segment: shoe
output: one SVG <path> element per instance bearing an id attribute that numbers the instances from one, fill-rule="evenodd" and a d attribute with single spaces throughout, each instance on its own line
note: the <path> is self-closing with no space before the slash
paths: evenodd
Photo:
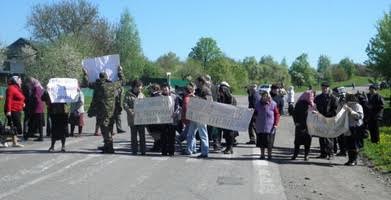
<path id="1" fill-rule="evenodd" d="M 98 146 L 97 149 L 100 150 L 104 150 L 104 146 Z"/>
<path id="2" fill-rule="evenodd" d="M 52 147 L 51 146 L 48 150 L 48 152 L 54 152 L 54 148 Z"/>
<path id="3" fill-rule="evenodd" d="M 174 155 L 174 153 L 169 153 L 169 155 L 167 156 L 173 157 Z"/>
<path id="4" fill-rule="evenodd" d="M 334 159 L 334 155 L 332 154 L 327 156 L 327 160 L 333 160 Z"/>
<path id="5" fill-rule="evenodd" d="M 262 154 L 260 157 L 260 160 L 264 160 L 265 158 L 264 154 L 263 156 Z"/>
<path id="6" fill-rule="evenodd" d="M 17 144 L 13 144 L 12 147 L 23 147 L 25 146 L 19 143 L 15 143 Z"/>
<path id="7" fill-rule="evenodd" d="M 102 150 L 102 153 L 105 154 L 114 154 L 115 152 L 113 148 L 106 148 Z"/>
<path id="8" fill-rule="evenodd" d="M 246 142 L 246 144 L 250 145 L 251 144 L 255 144 L 255 141 L 248 141 L 250 142 Z"/>
<path id="9" fill-rule="evenodd" d="M 267 160 L 272 160 L 272 156 L 268 156 Z"/>
<path id="10" fill-rule="evenodd" d="M 309 160 L 308 156 L 305 156 L 304 159 L 304 161 L 309 161 Z"/>
<path id="11" fill-rule="evenodd" d="M 197 158 L 208 158 L 208 155 L 204 155 L 200 154 L 202 155 L 197 156 Z"/>
<path id="12" fill-rule="evenodd" d="M 357 165 L 357 161 L 349 161 L 344 164 L 346 166 L 353 166 Z"/>
<path id="13" fill-rule="evenodd" d="M 61 152 L 66 152 L 66 151 L 65 147 L 62 147 L 61 150 Z"/>
<path id="14" fill-rule="evenodd" d="M 336 154 L 336 156 L 341 157 L 345 157 L 346 156 L 346 152 L 344 152 L 340 151 L 340 152 Z"/>
<path id="15" fill-rule="evenodd" d="M 222 152 L 225 154 L 233 154 L 233 149 L 226 149 Z"/>
<path id="16" fill-rule="evenodd" d="M 291 157 L 291 160 L 296 160 L 297 156 L 295 155 Z"/>
<path id="17" fill-rule="evenodd" d="M 39 137 L 33 141 L 40 141 L 38 142 L 44 141 L 42 137 Z"/>

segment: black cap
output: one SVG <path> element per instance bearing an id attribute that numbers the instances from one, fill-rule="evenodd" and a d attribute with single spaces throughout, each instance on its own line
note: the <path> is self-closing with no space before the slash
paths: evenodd
<path id="1" fill-rule="evenodd" d="M 330 86 L 328 82 L 322 82 L 321 86 L 324 87 L 329 87 Z"/>

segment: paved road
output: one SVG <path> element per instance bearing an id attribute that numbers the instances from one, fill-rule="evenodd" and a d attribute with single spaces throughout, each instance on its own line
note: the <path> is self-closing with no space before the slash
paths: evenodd
<path id="1" fill-rule="evenodd" d="M 49 138 L 40 143 L 30 141 L 26 143 L 25 148 L 19 149 L 14 148 L 0 149 L 0 199 L 22 200 L 29 199 L 49 200 L 56 199 L 86 199 L 93 200 L 154 199 L 158 200 L 191 199 L 207 200 L 222 199 L 248 200 L 263 199 L 279 200 L 292 199 L 366 199 L 391 199 L 391 189 L 378 181 L 361 162 L 357 167 L 343 167 L 346 158 L 337 158 L 331 161 L 315 159 L 318 151 L 318 142 L 314 138 L 310 162 L 304 162 L 301 156 L 297 161 L 290 161 L 293 143 L 293 125 L 291 117 L 283 116 L 281 122 L 276 139 L 276 147 L 274 151 L 274 160 L 270 161 L 258 160 L 260 150 L 251 145 L 244 144 L 248 139 L 247 133 L 241 133 L 238 139 L 240 143 L 234 150 L 234 155 L 226 155 L 219 153 L 210 153 L 210 159 L 204 160 L 178 155 L 174 157 L 162 157 L 155 153 L 150 153 L 146 156 L 132 156 L 129 150 L 129 133 L 121 134 L 115 136 L 116 155 L 102 155 L 95 149 L 101 142 L 101 138 L 92 136 L 94 121 L 88 120 L 87 135 L 79 138 L 71 138 L 67 140 L 68 153 L 46 153 L 49 146 Z M 246 97 L 238 97 L 239 104 L 246 105 Z M 152 146 L 150 139 L 148 145 Z"/>

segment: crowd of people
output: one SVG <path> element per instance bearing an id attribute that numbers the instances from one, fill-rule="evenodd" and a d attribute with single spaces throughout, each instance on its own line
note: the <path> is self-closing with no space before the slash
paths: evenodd
<path id="1" fill-rule="evenodd" d="M 220 151 L 225 154 L 233 154 L 236 143 L 237 131 L 214 127 L 198 122 L 187 119 L 186 115 L 191 97 L 237 106 L 237 102 L 228 83 L 224 81 L 218 84 L 213 84 L 209 75 L 198 77 L 194 83 L 189 83 L 182 94 L 175 93 L 168 84 L 152 84 L 146 90 L 141 80 L 132 81 L 129 89 L 123 93 L 124 76 L 121 67 L 118 67 L 118 81 L 110 81 L 106 73 L 101 71 L 98 78 L 94 83 L 88 82 L 86 70 L 80 87 L 88 87 L 93 89 L 93 97 L 87 113 L 88 117 L 96 117 L 95 135 L 102 135 L 104 145 L 98 148 L 104 153 L 115 153 L 113 145 L 114 123 L 118 133 L 125 132 L 122 128 L 120 117 L 122 109 L 126 112 L 130 133 L 131 151 L 133 155 L 145 155 L 148 151 L 146 145 L 146 129 L 155 142 L 151 151 L 160 151 L 162 156 L 174 156 L 178 145 L 182 154 L 187 155 L 199 154 L 198 158 L 208 158 L 210 143 L 214 151 Z M 379 143 L 379 123 L 382 119 L 384 100 L 378 93 L 378 85 L 370 85 L 368 94 L 360 93 L 340 93 L 336 90 L 330 90 L 328 82 L 324 82 L 321 86 L 321 94 L 316 95 L 314 90 L 306 90 L 295 103 L 295 94 L 293 86 L 288 87 L 286 92 L 282 85 L 273 84 L 270 91 L 259 90 L 256 84 L 247 86 L 248 100 L 248 108 L 255 111 L 248 127 L 249 140 L 246 144 L 260 148 L 260 159 L 272 159 L 272 150 L 281 115 L 285 115 L 285 107 L 287 103 L 287 115 L 291 115 L 295 125 L 292 161 L 298 158 L 301 145 L 304 145 L 304 161 L 309 160 L 312 138 L 308 131 L 306 118 L 309 112 L 319 113 L 326 117 L 335 117 L 343 107 L 348 114 L 349 122 L 349 131 L 336 138 L 319 138 L 320 150 L 319 158 L 332 159 L 334 155 L 341 156 L 349 156 L 346 165 L 355 165 L 357 161 L 357 154 L 369 132 L 371 142 Z M 7 138 L 12 138 L 12 147 L 23 147 L 18 140 L 18 136 L 22 136 L 25 141 L 39 133 L 35 141 L 43 141 L 43 127 L 46 126 L 46 136 L 51 136 L 51 144 L 48 151 L 53 153 L 56 141 L 61 140 L 61 151 L 66 152 L 65 144 L 67 136 L 78 136 L 82 134 L 85 123 L 84 96 L 79 87 L 76 102 L 71 103 L 53 103 L 48 93 L 36 78 L 28 77 L 23 84 L 20 77 L 14 76 L 9 79 L 5 98 L 4 111 L 9 129 L 3 127 L 1 137 L 1 147 L 8 147 Z M 147 97 L 167 96 L 174 102 L 173 123 L 164 124 L 142 125 L 134 124 L 135 115 L 134 108 L 135 101 Z M 197 137 L 200 141 L 199 151 L 197 147 Z M 225 149 L 221 150 L 223 137 Z M 47 117 L 44 116 L 46 103 Z M 74 133 L 78 125 L 78 133 Z M 22 112 L 25 116 L 22 122 Z M 186 140 L 186 145 L 181 144 Z"/>

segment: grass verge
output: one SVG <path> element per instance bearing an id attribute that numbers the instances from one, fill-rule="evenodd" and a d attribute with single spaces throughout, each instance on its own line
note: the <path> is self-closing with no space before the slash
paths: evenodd
<path id="1" fill-rule="evenodd" d="M 364 148 L 362 153 L 366 157 L 371 161 L 375 168 L 382 172 L 391 173 L 391 109 L 389 101 L 390 101 L 390 89 L 380 91 L 380 93 L 385 99 L 385 105 L 383 121 L 381 125 L 380 132 L 380 144 L 372 144 L 368 138 L 365 142 Z"/>

